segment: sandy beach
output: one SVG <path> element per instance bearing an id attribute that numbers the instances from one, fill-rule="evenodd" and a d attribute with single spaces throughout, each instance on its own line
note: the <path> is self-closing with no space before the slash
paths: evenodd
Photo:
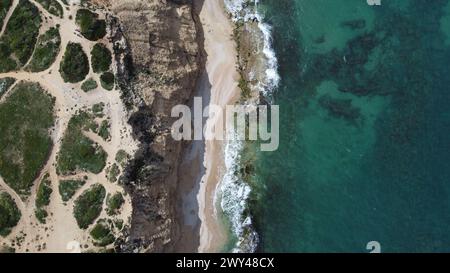
<path id="1" fill-rule="evenodd" d="M 209 87 L 202 85 L 203 90 L 199 92 L 210 97 L 209 103 L 221 106 L 223 107 L 227 105 L 234 104 L 239 97 L 240 93 L 238 86 L 239 75 L 236 68 L 237 60 L 237 55 L 234 41 L 232 37 L 233 29 L 233 24 L 229 19 L 225 11 L 222 0 L 217 1 L 205 1 L 200 14 L 200 19 L 204 29 L 205 45 L 205 49 L 207 56 L 205 81 L 209 82 Z M 227 240 L 226 233 L 221 223 L 217 210 L 215 202 L 215 196 L 216 190 L 223 176 L 224 170 L 224 158 L 223 147 L 224 141 L 206 141 L 204 159 L 205 174 L 202 179 L 197 197 L 199 208 L 199 217 L 201 221 L 199 252 L 216 252 L 221 250 Z M 208 92 L 211 94 L 204 94 Z"/>

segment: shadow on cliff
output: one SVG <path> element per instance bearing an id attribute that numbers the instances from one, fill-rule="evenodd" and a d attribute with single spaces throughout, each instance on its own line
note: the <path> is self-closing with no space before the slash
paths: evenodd
<path id="1" fill-rule="evenodd" d="M 194 22 L 196 33 L 197 54 L 188 51 L 182 42 L 174 44 L 179 46 L 170 51 L 169 57 L 175 63 L 180 62 L 187 66 L 194 60 L 198 66 L 194 73 L 179 78 L 179 89 L 173 92 L 178 94 L 168 99 L 150 86 L 142 90 L 154 94 L 154 101 L 149 105 L 139 96 L 141 90 L 132 87 L 128 88 L 129 82 L 137 81 L 136 72 L 144 73 L 151 72 L 152 58 L 146 63 L 133 58 L 129 46 L 141 46 L 139 39 L 126 47 L 127 51 L 120 53 L 130 56 L 123 65 L 125 73 L 120 73 L 123 77 L 123 100 L 133 106 L 138 106 L 138 110 L 131 115 L 129 122 L 133 129 L 133 136 L 140 142 L 139 149 L 124 171 L 122 182 L 126 191 L 132 196 L 133 213 L 127 241 L 117 241 L 116 250 L 122 252 L 132 252 L 146 250 L 152 252 L 197 252 L 200 242 L 200 223 L 197 196 L 202 178 L 205 172 L 203 165 L 204 149 L 205 141 L 193 141 L 177 142 L 167 135 L 175 119 L 170 117 L 170 109 L 177 104 L 193 104 L 193 97 L 202 97 L 204 107 L 209 104 L 211 87 L 205 67 L 207 57 L 204 47 L 205 38 L 199 15 L 203 7 L 204 0 L 167 0 L 167 4 L 179 6 L 188 4 L 192 7 L 190 16 Z M 180 41 L 179 31 L 182 25 L 173 18 L 173 10 L 166 10 L 158 15 L 169 18 L 162 34 L 157 27 L 154 34 L 144 27 L 144 31 L 149 31 L 148 45 L 150 57 L 160 52 L 162 47 L 154 41 L 158 37 L 166 41 Z M 167 70 L 174 71 L 174 67 L 168 65 Z M 145 82 L 141 82 L 145 88 Z"/>
<path id="2" fill-rule="evenodd" d="M 205 142 L 202 140 L 194 140 L 184 144 L 183 158 L 179 169 L 178 176 L 178 216 L 180 220 L 180 230 L 177 242 L 173 245 L 173 252 L 197 252 L 200 244 L 200 233 L 201 221 L 199 217 L 199 206 L 197 198 L 200 188 L 201 181 L 206 171 L 204 166 Z M 193 3 L 193 17 L 196 23 L 197 31 L 197 39 L 202 60 L 202 68 L 197 81 L 196 91 L 190 101 L 191 110 L 193 106 L 193 97 L 202 97 L 202 110 L 210 104 L 211 85 L 205 67 L 207 56 L 204 46 L 205 41 L 203 28 L 199 16 L 205 0 L 179 1 L 174 0 L 174 2 Z M 204 126 L 206 121 L 204 117 L 203 124 Z"/>

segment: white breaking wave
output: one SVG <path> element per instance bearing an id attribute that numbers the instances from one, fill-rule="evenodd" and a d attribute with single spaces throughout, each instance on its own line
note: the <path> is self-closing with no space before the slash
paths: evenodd
<path id="1" fill-rule="evenodd" d="M 255 252 L 259 242 L 259 237 L 253 228 L 251 216 L 245 214 L 249 197 L 252 189 L 240 176 L 241 157 L 245 144 L 242 140 L 229 140 L 238 138 L 229 138 L 224 150 L 226 172 L 220 185 L 221 207 L 224 213 L 228 218 L 231 224 L 232 233 L 239 239 L 232 252 Z M 265 78 L 255 86 L 259 92 L 266 96 L 271 94 L 279 84 L 280 78 L 278 71 L 278 62 L 272 46 L 271 26 L 263 22 L 263 16 L 257 12 L 257 7 L 260 0 L 224 0 L 225 7 L 232 16 L 234 21 L 242 20 L 247 21 L 252 21 L 256 18 L 259 28 L 263 35 L 263 53 L 266 59 Z"/>
<path id="2" fill-rule="evenodd" d="M 247 0 L 224 0 L 224 3 L 227 10 L 232 14 L 234 18 L 241 18 L 240 14 L 244 7 L 249 1 Z"/>
<path id="3" fill-rule="evenodd" d="M 255 251 L 259 241 L 257 233 L 253 230 L 251 218 L 249 216 L 245 217 L 244 213 L 246 209 L 248 198 L 251 192 L 251 188 L 240 178 L 239 174 L 241 162 L 241 154 L 245 144 L 243 141 L 235 140 L 229 140 L 225 147 L 225 162 L 226 172 L 220 185 L 221 192 L 221 207 L 223 211 L 228 218 L 231 224 L 231 228 L 238 241 L 232 252 L 253 252 Z"/>
<path id="4" fill-rule="evenodd" d="M 280 77 L 278 73 L 278 61 L 274 50 L 272 46 L 272 41 L 271 26 L 263 22 L 264 20 L 263 16 L 258 11 L 259 0 L 224 0 L 225 6 L 232 15 L 234 21 L 242 20 L 246 21 L 254 21 L 255 18 L 258 23 L 258 27 L 263 35 L 263 53 L 266 59 L 265 79 L 257 84 L 258 91 L 267 96 L 279 85 Z"/>

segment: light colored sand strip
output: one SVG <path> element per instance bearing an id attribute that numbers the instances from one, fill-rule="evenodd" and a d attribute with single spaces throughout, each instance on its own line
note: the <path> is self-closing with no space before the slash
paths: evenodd
<path id="1" fill-rule="evenodd" d="M 25 206 L 20 196 L 11 188 L 5 183 L 2 177 L 0 177 L 0 192 L 3 191 L 7 192 L 14 200 L 16 203 L 18 207 L 21 212 L 25 209 Z"/>
<path id="2" fill-rule="evenodd" d="M 223 107 L 230 104 L 234 104 L 239 96 L 240 92 L 237 86 L 239 77 L 236 67 L 237 61 L 235 43 L 232 38 L 233 26 L 225 12 L 224 6 L 222 1 L 212 1 L 208 0 L 204 2 L 200 15 L 200 19 L 203 26 L 205 41 L 205 48 L 207 55 L 206 69 L 209 82 L 212 86 L 210 92 L 210 104 L 219 105 Z M 200 241 L 199 252 L 216 252 L 221 250 L 227 239 L 223 228 L 220 223 L 215 211 L 214 198 L 217 186 L 223 176 L 223 163 L 224 159 L 223 148 L 223 141 L 206 141 L 204 164 L 206 171 L 205 176 L 203 177 L 198 196 L 199 210 L 199 217 L 202 222 L 200 230 Z"/>

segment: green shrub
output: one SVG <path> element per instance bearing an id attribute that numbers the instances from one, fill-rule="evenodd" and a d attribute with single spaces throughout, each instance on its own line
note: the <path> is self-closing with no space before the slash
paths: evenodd
<path id="1" fill-rule="evenodd" d="M 0 73 L 4 73 L 12 71 L 17 69 L 18 65 L 16 61 L 12 58 L 10 56 L 12 52 L 10 47 L 2 40 L 0 38 Z"/>
<path id="2" fill-rule="evenodd" d="M 119 211 L 125 201 L 121 193 L 120 192 L 116 192 L 112 197 L 108 196 L 107 201 L 107 214 L 111 216 L 114 215 L 118 214 Z"/>
<path id="3" fill-rule="evenodd" d="M 0 174 L 6 183 L 18 193 L 23 195 L 27 195 L 34 181 L 47 160 L 52 144 L 48 129 L 54 124 L 53 106 L 54 108 L 54 99 L 49 95 L 36 83 L 19 82 L 14 88 L 11 93 L 0 106 Z"/>
<path id="4" fill-rule="evenodd" d="M 105 220 L 101 220 L 100 219 L 92 229 L 90 233 L 91 236 L 94 240 L 94 244 L 97 246 L 106 246 L 114 242 L 115 241 L 115 237 L 114 236 L 111 232 L 111 230 L 108 224 Z"/>
<path id="5" fill-rule="evenodd" d="M 115 220 L 114 221 L 114 225 L 119 231 L 122 230 L 124 222 L 122 219 L 117 219 Z"/>
<path id="6" fill-rule="evenodd" d="M 28 67 L 29 70 L 33 72 L 38 72 L 43 71 L 49 68 L 55 61 L 60 49 L 61 40 L 59 32 L 57 28 L 52 27 L 46 32 L 41 36 L 39 38 L 31 61 Z"/>
<path id="7" fill-rule="evenodd" d="M 61 75 L 65 82 L 76 83 L 81 81 L 85 79 L 85 78 L 89 72 L 89 65 L 88 58 L 84 52 L 81 45 L 77 43 L 70 42 L 67 46 L 65 53 L 61 62 L 59 72 L 60 70 Z"/>
<path id="8" fill-rule="evenodd" d="M 100 184 L 96 184 L 92 186 L 81 195 L 78 198 L 75 202 L 73 213 L 78 225 L 82 229 L 87 229 L 95 220 L 100 214 L 102 210 L 103 201 L 106 195 L 106 191 L 104 187 Z"/>
<path id="9" fill-rule="evenodd" d="M 53 191 L 51 187 L 51 181 L 49 180 L 49 176 L 47 173 L 42 180 L 39 186 L 37 191 L 35 203 L 36 207 L 35 214 L 40 223 L 44 223 L 45 225 L 46 220 L 45 220 L 48 215 L 48 214 L 45 207 L 49 205 L 50 201 L 50 198 Z"/>
<path id="10" fill-rule="evenodd" d="M 39 3 L 50 13 L 61 18 L 63 17 L 63 9 L 61 5 L 55 0 L 35 0 Z"/>
<path id="11" fill-rule="evenodd" d="M 109 70 L 112 62 L 112 58 L 110 50 L 104 45 L 99 43 L 95 44 L 91 52 L 91 58 L 92 68 L 95 73 L 99 73 L 104 72 Z"/>
<path id="12" fill-rule="evenodd" d="M 48 217 L 48 211 L 47 213 L 46 209 L 42 208 L 36 208 L 35 211 L 35 215 L 39 222 L 43 224 L 47 223 L 46 222 L 46 218 Z"/>
<path id="13" fill-rule="evenodd" d="M 103 113 L 105 104 L 102 102 L 100 103 L 94 104 L 92 108 L 92 111 L 95 116 L 100 118 L 103 117 Z"/>
<path id="14" fill-rule="evenodd" d="M 48 206 L 50 202 L 50 198 L 52 191 L 51 185 L 51 181 L 49 180 L 49 176 L 50 175 L 46 174 L 40 184 L 36 195 L 36 205 L 37 207 L 41 207 Z"/>
<path id="15" fill-rule="evenodd" d="M 118 179 L 118 175 L 120 174 L 120 170 L 117 164 L 114 163 L 114 164 L 109 167 L 108 168 L 106 171 L 107 179 L 111 182 L 113 183 L 117 181 Z"/>
<path id="16" fill-rule="evenodd" d="M 104 89 L 109 90 L 109 91 L 113 89 L 115 85 L 115 78 L 113 73 L 109 72 L 106 72 L 102 74 L 100 78 L 101 85 Z"/>
<path id="17" fill-rule="evenodd" d="M 98 14 L 92 12 L 86 9 L 78 9 L 75 20 L 80 29 L 82 35 L 89 40 L 94 41 L 103 38 L 106 34 L 106 24 L 105 20 L 98 20 Z"/>
<path id="18" fill-rule="evenodd" d="M 103 120 L 98 131 L 98 134 L 103 140 L 108 141 L 110 138 L 111 137 L 110 132 L 110 124 L 107 120 Z"/>
<path id="19" fill-rule="evenodd" d="M 60 151 L 59 151 L 57 159 L 57 172 L 64 175 L 71 174 L 78 170 L 91 172 L 97 174 L 102 171 L 106 164 L 107 154 L 101 147 L 88 138 L 83 133 L 84 130 L 95 130 L 95 124 L 89 114 L 84 112 L 82 112 L 70 119 L 68 127 L 63 138 Z"/>
<path id="20" fill-rule="evenodd" d="M 26 64 L 32 55 L 39 31 L 39 29 L 41 22 L 39 11 L 36 7 L 27 0 L 21 0 L 14 11 L 7 25 L 4 33 L 0 40 L 0 72 L 7 72 L 18 68 Z"/>
<path id="21" fill-rule="evenodd" d="M 84 92 L 88 92 L 97 88 L 98 86 L 97 82 L 92 78 L 90 78 L 83 82 L 83 85 L 82 83 L 81 88 Z"/>
<path id="22" fill-rule="evenodd" d="M 63 181 L 60 181 L 58 188 L 62 199 L 65 202 L 69 201 L 81 187 L 85 185 L 86 182 L 83 180 L 67 180 Z"/>
<path id="23" fill-rule="evenodd" d="M 8 12 L 11 6 L 13 1 L 11 0 L 0 0 L 0 30 L 3 26 L 4 20 L 5 19 Z"/>
<path id="24" fill-rule="evenodd" d="M 123 150 L 119 150 L 116 155 L 115 158 L 116 161 L 120 166 L 125 167 L 125 166 L 127 162 L 130 158 L 130 156 L 127 152 Z"/>
<path id="25" fill-rule="evenodd" d="M 0 78 L 0 98 L 8 91 L 10 87 L 14 84 L 16 80 L 14 78 L 6 77 L 4 78 Z"/>
<path id="26" fill-rule="evenodd" d="M 21 217 L 21 213 L 18 208 L 16 204 L 9 194 L 5 192 L 1 192 L 0 195 L 0 236 L 5 237 L 10 233 L 12 228 L 16 226 L 19 221 Z"/>

